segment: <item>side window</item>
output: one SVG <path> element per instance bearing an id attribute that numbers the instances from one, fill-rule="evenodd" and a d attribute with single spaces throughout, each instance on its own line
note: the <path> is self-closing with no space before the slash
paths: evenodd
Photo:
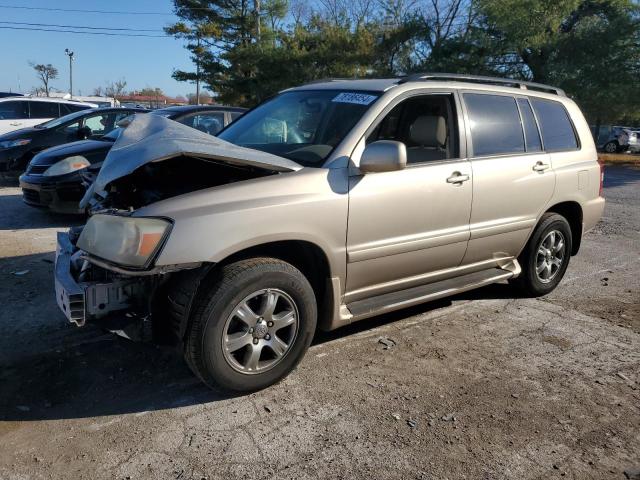
<path id="1" fill-rule="evenodd" d="M 178 120 L 179 122 L 208 134 L 215 135 L 221 131 L 224 126 L 224 112 L 203 112 Z"/>
<path id="2" fill-rule="evenodd" d="M 80 127 L 80 120 L 78 120 L 68 125 L 57 128 L 59 132 L 63 132 L 64 134 L 73 135 L 77 134 L 78 131 Z"/>
<path id="3" fill-rule="evenodd" d="M 485 156 L 524 152 L 525 148 L 523 131 L 515 98 L 509 96 L 465 93 L 464 98 L 469 117 L 474 156 Z"/>
<path id="4" fill-rule="evenodd" d="M 536 121 L 532 110 L 528 100 L 527 99 L 519 98 L 518 103 L 522 119 L 526 142 L 526 148 L 527 152 L 535 152 L 542 151 L 542 146 Z"/>
<path id="5" fill-rule="evenodd" d="M 532 98 L 531 102 L 541 127 L 542 137 L 546 151 L 553 151 L 574 150 L 578 148 L 578 144 L 573 127 L 569 118 L 566 110 L 561 103 L 554 101 Z"/>
<path id="6" fill-rule="evenodd" d="M 90 128 L 92 135 L 102 135 L 111 131 L 114 127 L 114 114 L 99 114 L 97 115 L 91 116 L 85 119 L 84 126 Z"/>
<path id="7" fill-rule="evenodd" d="M 0 120 L 5 119 L 25 119 L 29 117 L 28 112 L 28 105 L 26 101 L 9 101 L 7 102 L 0 102 Z"/>
<path id="8" fill-rule="evenodd" d="M 366 143 L 382 140 L 392 140 L 403 142 L 407 148 L 407 163 L 412 164 L 454 158 L 458 158 L 458 138 L 454 112 L 455 108 L 452 95 L 422 95 L 409 98 L 401 102 L 390 111 L 367 137 Z"/>
<path id="9" fill-rule="evenodd" d="M 33 101 L 29 102 L 30 112 L 30 118 L 38 119 L 40 118 L 44 119 L 49 118 L 58 118 L 60 115 L 59 104 L 54 102 L 47 102 Z"/>
<path id="10" fill-rule="evenodd" d="M 63 116 L 72 113 L 90 108 L 85 106 L 72 104 L 61 103 L 60 106 L 60 112 L 61 116 Z"/>
<path id="11" fill-rule="evenodd" d="M 244 112 L 230 112 L 231 120 L 231 122 L 235 121 L 238 118 L 243 115 Z"/>

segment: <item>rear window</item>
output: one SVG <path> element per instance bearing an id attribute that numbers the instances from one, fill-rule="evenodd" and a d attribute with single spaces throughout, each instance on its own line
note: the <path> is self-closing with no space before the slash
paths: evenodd
<path id="1" fill-rule="evenodd" d="M 514 97 L 501 95 L 473 94 L 465 93 L 464 98 L 469 117 L 474 156 L 485 156 L 514 153 L 520 153 L 525 151 L 525 145 L 523 132 L 520 120 L 520 115 Z"/>
<path id="2" fill-rule="evenodd" d="M 30 118 L 38 119 L 55 118 L 60 116 L 59 108 L 59 104 L 54 102 L 49 102 L 31 101 L 30 104 Z"/>
<path id="3" fill-rule="evenodd" d="M 574 150 L 578 148 L 578 142 L 576 138 L 574 130 L 566 110 L 562 104 L 554 101 L 532 98 L 531 102 L 539 122 L 542 134 L 544 145 L 546 151 L 553 151 Z"/>
<path id="4" fill-rule="evenodd" d="M 72 113 L 80 111 L 85 110 L 92 107 L 82 105 L 70 104 L 65 103 L 61 103 L 60 106 L 60 115 L 63 116 Z"/>

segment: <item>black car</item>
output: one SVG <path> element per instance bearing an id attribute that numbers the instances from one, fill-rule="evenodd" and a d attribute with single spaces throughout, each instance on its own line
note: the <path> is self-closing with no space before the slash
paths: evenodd
<path id="1" fill-rule="evenodd" d="M 51 120 L 33 127 L 20 129 L 0 135 L 0 172 L 8 172 L 15 175 L 24 172 L 29 161 L 39 152 L 47 148 L 83 139 L 96 139 L 108 133 L 116 127 L 117 122 L 134 113 L 149 111 L 144 109 L 132 108 L 100 108 L 82 110 Z"/>
<path id="2" fill-rule="evenodd" d="M 0 92 L 0 98 L 15 97 L 20 97 L 24 96 L 24 95 L 20 93 L 4 92 Z"/>
<path id="3" fill-rule="evenodd" d="M 37 207 L 46 207 L 58 213 L 81 213 L 78 204 L 85 191 L 85 184 L 90 184 L 98 173 L 106 156 L 123 129 L 118 128 L 95 140 L 77 141 L 48 149 L 36 155 L 28 165 L 26 173 L 19 177 L 23 195 L 23 200 L 29 205 Z M 160 115 L 213 135 L 244 113 L 246 109 L 234 107 L 206 106 L 180 106 L 154 110 L 149 114 Z"/>

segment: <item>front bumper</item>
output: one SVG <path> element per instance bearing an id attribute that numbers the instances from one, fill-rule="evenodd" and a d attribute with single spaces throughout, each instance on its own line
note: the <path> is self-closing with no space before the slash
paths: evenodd
<path id="1" fill-rule="evenodd" d="M 21 147 L 12 147 L 14 148 L 0 149 L 0 173 L 10 174 L 16 176 L 25 171 L 26 166 L 29 157 L 27 155 L 28 149 Z"/>
<path id="2" fill-rule="evenodd" d="M 57 304 L 69 321 L 79 326 L 85 325 L 87 321 L 102 320 L 121 320 L 125 315 L 128 319 L 145 318 L 147 304 L 153 285 L 153 279 L 148 277 L 129 277 L 113 273 L 94 266 L 79 257 L 79 250 L 72 244 L 68 233 L 58 232 L 54 280 Z"/>
<path id="3" fill-rule="evenodd" d="M 23 201 L 27 204 L 34 207 L 47 208 L 57 213 L 76 214 L 82 214 L 83 212 L 79 206 L 79 202 L 82 198 L 85 191 L 80 174 L 76 172 L 62 176 L 60 179 L 52 179 L 38 175 L 23 174 L 18 178 L 23 195 Z"/>

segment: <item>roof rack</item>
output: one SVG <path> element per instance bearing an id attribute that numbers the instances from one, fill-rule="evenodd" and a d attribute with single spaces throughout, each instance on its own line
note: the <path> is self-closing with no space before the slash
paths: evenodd
<path id="1" fill-rule="evenodd" d="M 314 80 L 304 83 L 302 86 L 315 84 L 333 82 L 351 80 L 355 80 L 352 78 L 323 78 L 321 79 Z"/>
<path id="2" fill-rule="evenodd" d="M 402 84 L 410 82 L 421 81 L 456 81 L 472 83 L 488 84 L 513 87 L 525 90 L 530 89 L 555 94 L 561 96 L 566 96 L 565 92 L 560 88 L 538 83 L 520 80 L 506 78 L 460 74 L 438 73 L 416 73 L 404 77 L 399 80 L 398 84 Z"/>

